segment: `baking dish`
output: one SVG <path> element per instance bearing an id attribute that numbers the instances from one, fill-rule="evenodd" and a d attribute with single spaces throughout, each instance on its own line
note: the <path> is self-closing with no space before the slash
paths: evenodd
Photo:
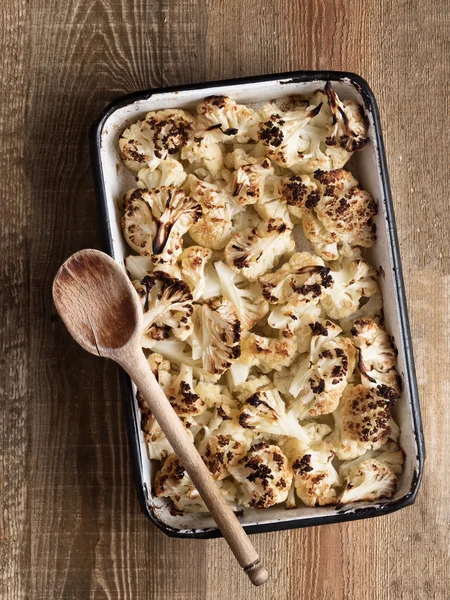
<path id="1" fill-rule="evenodd" d="M 355 99 L 364 107 L 370 123 L 370 144 L 363 150 L 355 154 L 348 164 L 363 188 L 369 191 L 378 202 L 379 212 L 376 218 L 377 242 L 367 255 L 369 260 L 380 272 L 380 285 L 383 292 L 386 327 L 394 337 L 398 350 L 398 369 L 403 381 L 403 392 L 394 409 L 394 416 L 401 429 L 400 444 L 407 456 L 396 494 L 392 499 L 373 503 L 359 503 L 341 507 L 332 506 L 312 508 L 305 506 L 287 510 L 281 505 L 264 510 L 246 509 L 239 513 L 239 519 L 248 533 L 253 533 L 340 522 L 386 514 L 414 503 L 421 480 L 424 458 L 424 446 L 417 389 L 406 304 L 392 202 L 378 111 L 373 94 L 365 81 L 354 73 L 328 72 L 298 72 L 206 83 L 138 92 L 118 99 L 106 108 L 92 127 L 90 137 L 91 156 L 96 193 L 99 201 L 106 251 L 121 264 L 129 251 L 122 237 L 120 222 L 123 193 L 135 184 L 134 175 L 121 163 L 117 142 L 123 129 L 151 110 L 170 108 L 194 109 L 203 98 L 210 95 L 227 95 L 239 102 L 247 104 L 264 102 L 294 94 L 309 94 L 331 81 L 339 97 Z M 156 465 L 149 461 L 140 425 L 140 415 L 134 387 L 125 374 L 121 372 L 121 388 L 125 401 L 127 426 L 136 486 L 142 510 L 161 529 L 170 536 L 204 538 L 217 537 L 221 535 L 209 515 L 193 513 L 173 516 L 165 500 L 153 497 L 151 482 Z"/>

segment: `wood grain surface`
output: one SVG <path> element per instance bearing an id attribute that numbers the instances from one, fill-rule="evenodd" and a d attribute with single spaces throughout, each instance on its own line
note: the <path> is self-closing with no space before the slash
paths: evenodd
<path id="1" fill-rule="evenodd" d="M 93 0 L 3 0 L 0 11 L 0 175 L 1 354 L 0 365 L 0 600 L 253 600 L 411 600 L 450 599 L 450 356 L 449 352 L 450 248 L 448 232 L 450 141 L 449 137 L 450 17 L 446 0 L 270 0 Z M 422 488 L 415 506 L 376 520 L 254 536 L 253 540 L 270 571 L 271 583 L 256 591 L 242 575 L 224 541 L 170 540 L 142 517 L 134 491 L 115 366 L 85 353 L 69 339 L 51 303 L 51 281 L 60 264 L 73 252 L 84 247 L 101 247 L 88 154 L 87 128 L 107 102 L 124 93 L 148 87 L 284 71 L 293 69 L 338 69 L 354 71 L 366 78 L 377 96 L 383 124 L 407 291 L 428 455 Z"/>

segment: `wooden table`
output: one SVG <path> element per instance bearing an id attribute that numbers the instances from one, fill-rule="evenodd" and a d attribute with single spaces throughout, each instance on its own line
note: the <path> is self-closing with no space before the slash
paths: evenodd
<path id="1" fill-rule="evenodd" d="M 446 0 L 348 0 L 281 1 L 201 0 L 66 0 L 3 0 L 0 34 L 1 207 L 0 212 L 1 317 L 0 522 L 0 599 L 5 600 L 107 599 L 216 600 L 274 599 L 311 600 L 449 599 L 450 450 L 449 303 L 450 299 L 449 190 L 449 12 Z M 59 264 L 74 250 L 101 246 L 87 146 L 88 127 L 107 102 L 124 93 L 147 88 L 296 69 L 331 69 L 356 71 L 368 80 L 378 99 L 384 129 L 409 305 L 428 455 L 422 488 L 415 506 L 385 518 L 253 537 L 270 570 L 271 583 L 255 591 L 241 574 L 223 541 L 180 541 L 168 539 L 142 517 L 131 481 L 130 464 L 115 366 L 89 356 L 75 346 L 54 314 L 50 284 Z"/>

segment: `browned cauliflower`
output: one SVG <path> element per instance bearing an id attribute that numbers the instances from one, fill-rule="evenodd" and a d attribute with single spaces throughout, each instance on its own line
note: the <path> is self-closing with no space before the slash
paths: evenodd
<path id="1" fill-rule="evenodd" d="M 340 319 L 350 316 L 358 310 L 362 298 L 368 298 L 379 292 L 379 288 L 376 280 L 377 274 L 376 270 L 367 263 L 359 259 L 353 260 L 344 257 L 338 262 L 332 265 L 330 276 L 332 278 L 333 284 L 327 295 L 320 301 L 328 316 L 334 319 Z"/>
<path id="2" fill-rule="evenodd" d="M 223 374 L 240 355 L 241 324 L 231 302 L 222 296 L 201 305 L 196 305 L 193 317 L 194 328 L 188 340 L 192 348 L 192 355 L 194 359 L 201 358 L 205 372 L 212 374 Z"/>
<path id="3" fill-rule="evenodd" d="M 210 262 L 213 254 L 213 250 L 200 246 L 190 246 L 183 251 L 179 258 L 181 271 L 180 276 L 189 285 L 195 301 L 201 298 L 208 299 L 219 295 L 221 292 L 220 282 L 211 263 Z"/>
<path id="4" fill-rule="evenodd" d="M 194 120 L 192 116 L 182 110 L 174 109 L 154 111 L 148 113 L 143 121 L 139 121 L 128 128 L 123 132 L 119 142 L 122 157 L 127 167 L 136 172 L 146 166 L 153 168 L 157 167 L 161 161 L 174 154 L 178 153 L 187 142 L 193 130 Z"/>
<path id="5" fill-rule="evenodd" d="M 206 507 L 200 495 L 186 471 L 175 454 L 171 454 L 164 462 L 161 468 L 156 474 L 154 482 L 154 489 L 156 497 L 165 497 L 170 498 L 175 508 L 180 511 L 185 512 L 208 512 Z M 233 502 L 236 494 L 236 488 L 225 480 L 216 482 L 218 486 L 227 501 Z"/>
<path id="6" fill-rule="evenodd" d="M 296 439 L 291 439 L 281 446 L 283 451 L 288 458 L 293 469 L 295 490 L 299 498 L 308 506 L 324 506 L 338 503 L 338 494 L 337 489 L 342 485 L 341 478 L 331 462 L 336 454 L 325 444 L 319 445 L 313 448 L 305 446 Z"/>
<path id="7" fill-rule="evenodd" d="M 295 340 L 285 339 L 270 338 L 258 335 L 254 333 L 249 333 L 244 335 L 241 341 L 241 355 L 238 363 L 251 367 L 256 365 L 262 372 L 267 373 L 274 369 L 279 370 L 283 367 L 291 365 L 297 354 L 297 345 Z"/>
<path id="8" fill-rule="evenodd" d="M 236 466 L 239 461 L 246 455 L 249 447 L 249 441 L 242 435 L 240 436 L 233 433 L 233 435 L 220 433 L 203 439 L 200 443 L 198 449 L 206 465 L 216 480 L 221 480 L 229 475 L 229 468 Z"/>
<path id="9" fill-rule="evenodd" d="M 340 503 L 344 504 L 359 501 L 364 501 L 368 502 L 378 500 L 391 498 L 395 493 L 397 486 L 397 476 L 391 468 L 375 459 L 370 459 L 362 462 L 346 472 L 346 484 L 343 492 L 340 498 Z"/>
<path id="10" fill-rule="evenodd" d="M 339 335 L 342 330 L 330 321 L 323 323 L 317 322 L 310 326 L 313 332 L 309 354 L 304 358 L 297 367 L 289 389 L 289 394 L 297 399 L 295 405 L 301 419 L 310 416 L 318 416 L 332 412 L 337 408 L 340 398 L 355 367 L 355 350 L 350 340 Z"/>
<path id="11" fill-rule="evenodd" d="M 272 304 L 285 303 L 293 303 L 297 306 L 303 306 L 311 303 L 315 304 L 324 298 L 333 284 L 333 280 L 330 276 L 330 269 L 324 266 L 322 259 L 307 252 L 294 253 L 288 261 L 279 270 L 260 276 L 259 281 L 262 287 L 263 296 Z"/>
<path id="12" fill-rule="evenodd" d="M 281 200 L 285 203 L 289 212 L 298 219 L 302 219 L 304 212 L 314 207 L 320 198 L 320 194 L 318 186 L 311 175 L 294 175 L 284 177 L 280 179 L 279 190 Z"/>
<path id="13" fill-rule="evenodd" d="M 305 236 L 311 243 L 318 254 L 326 260 L 335 260 L 342 256 L 353 256 L 357 247 L 371 247 L 376 239 L 373 218 L 377 213 L 377 206 L 371 195 L 367 192 L 359 189 L 357 181 L 350 172 L 340 169 L 331 172 L 316 171 L 314 175 L 320 189 L 320 197 L 315 204 L 311 203 L 309 208 L 305 208 L 303 214 L 303 228 Z"/>
<path id="14" fill-rule="evenodd" d="M 193 330 L 193 326 L 191 317 L 193 312 L 193 299 L 189 287 L 184 281 L 174 278 L 162 271 L 155 271 L 150 275 L 145 277 L 140 284 L 134 284 L 141 299 L 143 306 L 143 330 L 142 343 L 144 347 L 151 348 L 156 341 L 169 337 L 171 331 L 178 340 L 185 340 L 190 336 Z"/>
<path id="15" fill-rule="evenodd" d="M 231 184 L 231 193 L 236 202 L 240 205 L 244 206 L 257 203 L 263 196 L 266 178 L 274 173 L 273 168 L 267 158 L 258 159 L 257 163 L 246 164 L 240 167 L 235 172 Z"/>
<path id="16" fill-rule="evenodd" d="M 278 446 L 261 442 L 251 447 L 246 456 L 239 461 L 238 465 L 228 468 L 238 487 L 238 503 L 251 508 L 268 508 L 285 500 L 291 487 L 293 475 L 292 470 L 286 457 Z"/>
<path id="17" fill-rule="evenodd" d="M 269 309 L 268 302 L 263 298 L 259 284 L 251 284 L 245 277 L 235 272 L 221 261 L 217 261 L 214 265 L 221 284 L 222 294 L 232 302 L 241 322 L 242 328 L 245 331 L 250 329 L 260 321 L 267 313 Z"/>
<path id="18" fill-rule="evenodd" d="M 381 397 L 373 390 L 362 385 L 349 385 L 343 395 L 339 407 L 333 414 L 335 421 L 335 429 L 333 433 L 333 442 L 336 453 L 340 460 L 349 460 L 362 455 L 368 450 L 377 449 L 384 445 L 391 436 L 393 423 L 391 411 L 392 402 Z"/>
<path id="19" fill-rule="evenodd" d="M 187 175 L 183 168 L 182 164 L 178 161 L 172 158 L 168 158 L 163 161 L 154 169 L 148 168 L 141 169 L 138 173 L 138 187 L 148 189 L 172 186 L 177 187 L 181 187 L 185 180 Z"/>
<path id="20" fill-rule="evenodd" d="M 122 228 L 126 239 L 131 248 L 140 254 L 146 256 L 150 256 L 155 264 L 171 264 L 175 262 L 177 257 L 182 252 L 182 235 L 188 231 L 191 226 L 199 220 L 202 214 L 202 206 L 191 198 L 186 196 L 181 188 L 163 187 L 150 190 L 138 188 L 128 191 L 124 199 L 124 214 L 122 220 Z"/>
<path id="21" fill-rule="evenodd" d="M 259 138 L 266 146 L 267 156 L 282 167 L 288 168 L 300 173 L 310 173 L 317 169 L 329 170 L 342 167 L 351 155 L 344 150 L 330 147 L 326 142 L 328 130 L 320 114 L 322 109 L 323 103 L 315 105 L 300 105 L 291 110 L 281 111 L 276 105 L 270 104 L 261 109 L 265 121 L 259 125 Z"/>
<path id="22" fill-rule="evenodd" d="M 244 105 L 240 105 L 230 98 L 225 96 L 210 96 L 197 106 L 198 120 L 205 131 L 212 132 L 216 134 L 218 140 L 227 142 L 231 141 L 244 142 L 257 139 L 257 129 L 260 119 L 258 113 L 252 109 Z"/>
<path id="23" fill-rule="evenodd" d="M 287 436 L 299 439 L 302 443 L 306 444 L 310 441 L 308 435 L 300 424 L 293 410 L 286 410 L 285 404 L 275 387 L 270 384 L 259 389 L 253 394 L 246 399 L 239 416 L 239 424 L 245 429 L 251 429 L 256 434 L 261 437 L 276 438 Z"/>
<path id="24" fill-rule="evenodd" d="M 263 223 L 252 229 L 245 229 L 232 237 L 225 248 L 225 258 L 231 269 L 243 275 L 248 279 L 253 281 L 271 269 L 282 255 L 292 251 L 295 245 L 292 235 L 292 229 L 285 224 L 281 219 L 270 219 L 267 223 Z"/>
<path id="25" fill-rule="evenodd" d="M 203 413 L 206 408 L 206 404 L 194 390 L 195 385 L 193 379 L 193 370 L 191 366 L 181 365 L 179 374 L 175 376 L 167 386 L 165 390 L 168 399 L 178 416 L 183 417 L 195 416 Z"/>
<path id="26" fill-rule="evenodd" d="M 338 146 L 349 152 L 363 149 L 368 144 L 368 121 L 361 106 L 356 102 L 352 100 L 347 100 L 341 101 L 338 97 L 330 82 L 328 82 L 324 88 L 328 98 L 328 103 L 332 116 L 332 132 L 325 142 L 331 146 Z"/>

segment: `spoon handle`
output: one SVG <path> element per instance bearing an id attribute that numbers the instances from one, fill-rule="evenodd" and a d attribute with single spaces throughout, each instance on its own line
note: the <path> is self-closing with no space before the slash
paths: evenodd
<path id="1" fill-rule="evenodd" d="M 266 569 L 261 565 L 259 555 L 233 512 L 222 495 L 213 478 L 167 398 L 156 380 L 144 355 L 140 348 L 134 349 L 129 349 L 121 355 L 118 361 L 127 372 L 148 404 L 150 409 L 168 440 L 196 487 L 209 511 L 222 533 L 239 563 L 254 585 L 262 585 L 267 581 L 268 575 Z"/>

